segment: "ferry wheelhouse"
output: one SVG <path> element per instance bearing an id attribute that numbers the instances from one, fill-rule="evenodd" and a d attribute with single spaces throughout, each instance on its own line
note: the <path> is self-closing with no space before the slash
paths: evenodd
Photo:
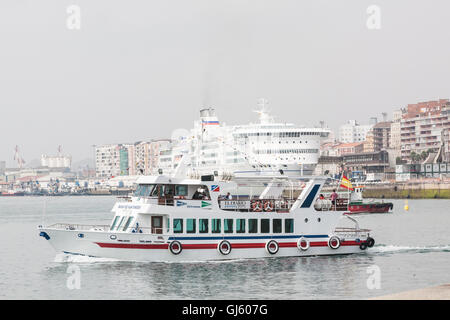
<path id="1" fill-rule="evenodd" d="M 314 177 L 288 178 L 285 174 L 268 178 L 259 176 L 236 178 L 232 181 L 214 181 L 214 176 L 204 176 L 196 180 L 162 176 L 144 176 L 139 178 L 137 188 L 133 195 L 117 202 L 112 209 L 114 216 L 109 225 L 83 225 L 59 223 L 47 226 L 39 226 L 40 234 L 59 252 L 137 261 L 197 261 L 273 257 L 349 254 L 361 252 L 374 245 L 374 239 L 370 237 L 369 230 L 359 228 L 357 221 L 340 211 L 334 211 L 330 201 L 317 199 L 327 177 Z"/>

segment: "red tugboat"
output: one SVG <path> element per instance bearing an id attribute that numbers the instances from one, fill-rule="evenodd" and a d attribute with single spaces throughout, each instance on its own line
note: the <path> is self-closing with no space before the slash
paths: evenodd
<path id="1" fill-rule="evenodd" d="M 349 211 L 345 214 L 372 213 L 385 213 L 390 212 L 393 208 L 393 203 L 389 202 L 380 201 L 365 201 L 362 196 L 363 186 L 359 186 L 353 187 L 349 179 L 344 176 L 343 175 L 340 186 L 345 188 L 349 191 L 340 193 L 340 197 L 336 198 L 336 210 L 341 211 Z"/>
<path id="2" fill-rule="evenodd" d="M 350 193 L 350 202 L 348 206 L 348 214 L 367 213 L 387 213 L 393 209 L 393 203 L 389 202 L 369 201 L 364 201 L 362 196 L 362 192 L 363 186 L 354 187 L 353 193 Z"/>

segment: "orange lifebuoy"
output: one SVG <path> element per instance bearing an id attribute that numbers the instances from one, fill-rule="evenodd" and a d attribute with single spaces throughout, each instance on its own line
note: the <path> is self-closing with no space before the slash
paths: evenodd
<path id="1" fill-rule="evenodd" d="M 255 212 L 260 212 L 262 211 L 261 202 L 258 200 L 254 200 L 252 203 L 252 210 Z"/>
<path id="2" fill-rule="evenodd" d="M 272 201 L 268 200 L 264 202 L 264 211 L 269 212 L 271 212 L 273 209 L 273 205 Z"/>

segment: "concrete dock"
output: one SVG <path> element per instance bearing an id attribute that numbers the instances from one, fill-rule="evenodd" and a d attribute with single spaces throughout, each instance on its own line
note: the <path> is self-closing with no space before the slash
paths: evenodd
<path id="1" fill-rule="evenodd" d="M 372 298 L 369 300 L 450 300 L 450 284 L 445 284 L 443 285 L 415 290 L 407 291 L 399 293 L 393 294 Z"/>

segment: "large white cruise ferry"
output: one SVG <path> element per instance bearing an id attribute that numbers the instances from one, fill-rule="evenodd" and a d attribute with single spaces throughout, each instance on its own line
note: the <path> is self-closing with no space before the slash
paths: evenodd
<path id="1" fill-rule="evenodd" d="M 171 174 L 176 168 L 185 154 L 190 156 L 188 176 L 197 178 L 204 174 L 209 174 L 213 173 L 217 176 L 226 178 L 231 176 L 287 174 L 291 176 L 311 175 L 318 161 L 321 141 L 329 136 L 330 130 L 325 128 L 314 128 L 298 127 L 291 123 L 275 122 L 266 109 L 262 108 L 256 111 L 259 116 L 259 122 L 242 125 L 225 126 L 220 123 L 214 109 L 210 108 L 200 110 L 200 119 L 194 123 L 194 127 L 189 133 L 178 137 L 174 140 L 170 149 L 162 151 L 159 160 L 160 173 Z"/>
<path id="2" fill-rule="evenodd" d="M 253 258 L 347 254 L 362 252 L 375 244 L 374 239 L 369 236 L 369 230 L 360 229 L 356 220 L 337 210 L 330 200 L 321 200 L 320 191 L 327 178 L 315 177 L 289 178 L 285 175 L 266 177 L 259 176 L 235 178 L 231 181 L 215 181 L 213 175 L 194 179 L 161 175 L 157 176 L 143 176 L 138 179 L 138 187 L 133 196 L 117 202 L 113 209 L 114 217 L 109 225 L 85 225 L 61 223 L 38 227 L 41 236 L 48 240 L 57 252 L 123 260 L 169 262 L 199 261 Z M 343 221 L 352 222 L 349 227 Z"/>

